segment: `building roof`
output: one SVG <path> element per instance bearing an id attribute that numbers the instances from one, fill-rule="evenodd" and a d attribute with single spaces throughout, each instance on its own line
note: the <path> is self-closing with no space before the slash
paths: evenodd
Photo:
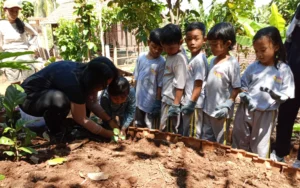
<path id="1" fill-rule="evenodd" d="M 73 15 L 75 3 L 73 0 L 71 0 L 63 3 L 47 17 L 46 20 L 41 23 L 42 24 L 56 24 L 58 23 L 60 19 L 73 20 L 77 17 L 74 15 Z"/>

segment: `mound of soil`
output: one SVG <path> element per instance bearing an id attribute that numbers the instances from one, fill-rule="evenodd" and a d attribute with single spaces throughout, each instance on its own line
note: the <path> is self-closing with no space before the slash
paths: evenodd
<path id="1" fill-rule="evenodd" d="M 70 144 L 52 145 L 38 149 L 39 154 L 34 157 L 39 158 L 39 163 L 35 164 L 29 160 L 16 162 L 8 161 L 0 161 L 0 174 L 4 174 L 6 178 L 0 182 L 0 187 L 48 187 L 86 187 L 90 188 L 97 187 L 110 187 L 108 188 L 120 187 L 124 188 L 129 187 L 300 187 L 300 178 L 295 175 L 290 175 L 286 173 L 281 173 L 273 169 L 268 169 L 262 164 L 257 164 L 243 157 L 238 158 L 220 148 L 213 151 L 209 151 L 199 152 L 187 147 L 181 141 L 175 144 L 165 141 L 147 138 L 128 140 L 118 144 L 85 140 Z M 109 175 L 108 180 L 98 181 L 93 181 L 85 175 L 92 172 L 103 172 Z M 47 165 L 47 160 L 56 156 L 65 157 L 68 161 L 60 165 L 52 166 Z"/>

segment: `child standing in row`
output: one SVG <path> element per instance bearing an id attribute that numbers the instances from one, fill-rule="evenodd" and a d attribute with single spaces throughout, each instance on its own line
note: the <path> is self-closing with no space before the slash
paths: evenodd
<path id="1" fill-rule="evenodd" d="M 212 52 L 215 57 L 210 61 L 209 70 L 205 88 L 205 96 L 203 120 L 203 128 L 202 139 L 213 141 L 223 144 L 226 144 L 226 137 L 224 140 L 224 132 L 228 130 L 227 118 L 232 117 L 235 98 L 238 94 L 241 86 L 240 73 L 240 67 L 238 61 L 234 57 L 229 54 L 236 42 L 235 30 L 230 23 L 221 22 L 212 27 L 207 36 L 208 42 Z"/>
<path id="2" fill-rule="evenodd" d="M 189 62 L 187 70 L 187 78 L 185 88 L 185 95 L 183 103 L 184 105 L 181 110 L 182 114 L 183 132 L 183 136 L 188 136 L 198 138 L 200 138 L 201 130 L 202 129 L 203 111 L 202 110 L 204 97 L 202 91 L 206 78 L 208 71 L 208 66 L 206 58 L 206 55 L 201 52 L 202 46 L 205 41 L 205 24 L 198 22 L 193 22 L 188 25 L 185 30 L 186 36 L 185 40 L 190 51 L 192 56 Z"/>
<path id="3" fill-rule="evenodd" d="M 167 55 L 166 62 L 163 79 L 162 96 L 162 106 L 161 110 L 162 112 L 160 124 L 160 130 L 180 134 L 182 134 L 182 127 L 180 127 L 180 106 L 186 81 L 186 76 L 187 72 L 186 69 L 187 63 L 187 59 L 185 55 L 181 52 L 180 47 L 183 41 L 182 38 L 182 34 L 180 28 L 176 25 L 172 24 L 168 24 L 162 28 L 161 39 L 161 43 L 163 48 Z"/>
<path id="4" fill-rule="evenodd" d="M 148 41 L 149 51 L 148 53 L 144 53 L 139 56 L 137 60 L 136 67 L 134 71 L 134 77 L 136 84 L 136 105 L 135 122 L 136 126 L 141 127 L 146 127 L 155 129 L 159 129 L 159 121 L 160 116 L 161 104 L 161 93 L 162 83 L 165 65 L 165 61 L 161 54 L 163 50 L 160 43 L 160 39 L 161 29 L 159 28 L 151 31 L 150 36 Z"/>
<path id="5" fill-rule="evenodd" d="M 270 140 L 271 133 L 275 125 L 277 116 L 277 110 L 280 104 L 289 98 L 294 98 L 294 82 L 293 75 L 289 67 L 286 63 L 286 53 L 278 29 L 274 27 L 266 27 L 257 32 L 253 39 L 253 45 L 256 53 L 257 61 L 248 66 L 242 77 L 242 93 L 240 93 L 241 102 L 236 113 L 233 131 L 233 147 L 235 147 L 256 153 L 261 157 L 269 158 Z"/>

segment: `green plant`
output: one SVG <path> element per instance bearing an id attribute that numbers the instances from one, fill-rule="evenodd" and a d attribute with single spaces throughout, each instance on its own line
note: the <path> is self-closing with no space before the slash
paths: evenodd
<path id="1" fill-rule="evenodd" d="M 81 49 L 83 54 L 84 60 L 90 60 L 93 55 L 97 53 L 98 47 L 96 46 L 100 46 L 99 32 L 98 28 L 99 26 L 99 22 L 95 15 L 94 9 L 94 5 L 90 3 L 86 0 L 75 0 L 76 6 L 75 4 L 75 9 L 74 14 L 80 18 L 76 19 L 77 24 L 79 31 L 81 34 L 81 41 L 82 39 Z"/>
<path id="2" fill-rule="evenodd" d="M 121 22 L 124 29 L 125 30 L 133 33 L 138 43 L 143 42 L 146 46 L 147 38 L 152 30 L 159 27 L 162 22 L 162 18 L 161 13 L 165 7 L 163 4 L 156 1 L 140 0 L 113 0 L 108 3 L 108 6 L 112 7 L 117 4 L 119 8 L 117 15 L 117 21 Z M 147 14 L 144 13 L 147 12 Z"/>
<path id="3" fill-rule="evenodd" d="M 88 3 L 84 0 L 78 0 L 74 2 L 76 2 L 74 14 L 78 17 L 75 21 L 60 20 L 59 25 L 54 34 L 57 38 L 57 44 L 60 50 L 60 55 L 65 59 L 69 60 L 82 62 L 83 61 L 87 61 L 97 54 L 98 46 L 100 46 L 99 27 L 99 22 L 96 18 L 93 4 Z"/>
<path id="4" fill-rule="evenodd" d="M 270 7 L 274 2 L 278 7 L 278 9 L 280 13 L 287 22 L 290 23 L 293 15 L 295 13 L 296 9 L 300 2 L 299 0 L 272 0 L 269 5 Z"/>
<path id="5" fill-rule="evenodd" d="M 34 15 L 37 17 L 46 17 L 50 15 L 56 8 L 57 4 L 57 1 L 55 0 L 35 0 L 33 1 L 32 1 L 34 5 Z"/>
<path id="6" fill-rule="evenodd" d="M 24 52 L 0 52 L 0 68 L 10 68 L 17 69 L 30 70 L 30 68 L 27 64 L 35 63 L 38 62 L 34 60 L 30 61 L 18 60 L 19 61 L 14 60 L 10 60 L 12 59 L 19 56 L 31 54 L 33 54 L 35 53 L 31 51 L 28 51 Z"/>
<path id="7" fill-rule="evenodd" d="M 64 20 L 63 19 L 59 21 L 59 25 L 57 29 L 55 30 L 54 34 L 57 38 L 57 44 L 60 50 L 60 54 L 62 57 L 64 59 L 81 62 L 83 59 L 83 53 L 81 48 L 82 42 L 83 44 L 81 34 L 78 27 L 74 21 Z"/>
<path id="8" fill-rule="evenodd" d="M 4 97 L 1 93 L 0 95 L 0 111 L 4 110 L 4 106 L 3 101 L 4 101 Z"/>
<path id="9" fill-rule="evenodd" d="M 270 26 L 271 25 L 275 27 L 279 30 L 282 37 L 285 38 L 286 32 L 286 27 L 285 29 L 286 22 L 282 16 L 278 11 L 278 9 L 275 3 L 274 2 L 271 6 L 271 15 L 269 19 Z"/>
<path id="10" fill-rule="evenodd" d="M 0 3 L 0 19 L 3 19 L 5 16 L 5 12 L 3 8 L 5 0 L 1 0 Z"/>
<path id="11" fill-rule="evenodd" d="M 121 140 L 125 140 L 126 138 L 126 136 L 121 134 L 121 133 L 120 129 L 116 128 L 113 129 L 114 136 L 112 138 L 113 143 L 114 142 L 118 142 L 121 138 Z"/>
<path id="12" fill-rule="evenodd" d="M 300 132 L 300 124 L 294 124 L 293 128 L 293 132 Z"/>
<path id="13" fill-rule="evenodd" d="M 236 35 L 237 42 L 240 46 L 239 50 L 243 52 L 246 56 L 247 54 L 247 48 L 244 47 L 248 47 L 252 46 L 252 39 L 257 31 L 260 29 L 269 25 L 277 27 L 280 32 L 284 40 L 285 36 L 285 31 L 286 33 L 285 25 L 286 23 L 282 16 L 278 11 L 277 5 L 273 4 L 270 8 L 271 13 L 269 17 L 269 23 L 259 23 L 253 19 L 250 19 L 244 16 L 236 16 L 237 21 L 236 19 L 237 37 Z"/>
<path id="14" fill-rule="evenodd" d="M 22 4 L 22 8 L 21 13 L 23 17 L 23 20 L 26 22 L 28 22 L 28 18 L 34 16 L 34 7 L 32 3 L 28 1 L 23 1 Z"/>
<path id="15" fill-rule="evenodd" d="M 46 61 L 47 62 L 43 65 L 46 66 L 47 66 L 52 63 L 56 62 L 56 57 L 52 56 Z"/>
<path id="16" fill-rule="evenodd" d="M 5 154 L 9 156 L 14 156 L 17 161 L 20 157 L 29 154 L 33 154 L 37 153 L 35 150 L 27 146 L 31 144 L 31 140 L 36 137 L 36 134 L 26 127 L 27 124 L 33 122 L 25 121 L 20 119 L 16 120 L 16 107 L 24 102 L 26 95 L 22 87 L 16 84 L 13 84 L 8 87 L 5 93 L 3 104 L 5 109 L 6 115 L 6 123 L 1 124 L 4 130 L 0 139 L 0 145 L 5 145 L 9 147 L 9 149 L 3 152 Z"/>

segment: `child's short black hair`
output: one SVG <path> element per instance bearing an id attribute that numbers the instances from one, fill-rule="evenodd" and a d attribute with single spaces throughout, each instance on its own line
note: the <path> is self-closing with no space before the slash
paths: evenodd
<path id="1" fill-rule="evenodd" d="M 179 26 L 174 24 L 168 24 L 162 28 L 161 37 L 161 44 L 165 44 L 169 45 L 174 44 L 179 44 L 182 39 L 182 34 L 181 30 Z"/>
<path id="2" fill-rule="evenodd" d="M 193 23 L 189 23 L 186 27 L 185 29 L 185 33 L 186 35 L 188 31 L 189 32 L 197 29 L 201 31 L 204 38 L 206 30 L 206 29 L 205 25 L 201 22 L 191 22 Z"/>
<path id="3" fill-rule="evenodd" d="M 157 45 L 161 46 L 160 40 L 161 34 L 162 29 L 161 28 L 157 28 L 155 29 L 150 32 L 149 41 L 150 41 L 156 44 Z"/>
<path id="4" fill-rule="evenodd" d="M 286 62 L 286 53 L 279 30 L 275 27 L 274 26 L 271 26 L 260 29 L 258 32 L 257 30 L 257 32 L 253 38 L 253 43 L 257 40 L 265 36 L 269 38 L 273 45 L 277 45 L 279 46 L 279 50 L 275 53 L 274 60 L 274 66 L 277 67 L 278 61 Z"/>
<path id="5" fill-rule="evenodd" d="M 231 42 L 231 46 L 230 44 L 229 50 L 232 50 L 234 45 L 236 44 L 236 37 L 235 30 L 232 24 L 231 24 L 227 22 L 222 22 L 217 24 L 211 28 L 207 35 L 207 40 L 222 40 L 224 43 L 228 41 L 229 39 Z"/>
<path id="6" fill-rule="evenodd" d="M 130 85 L 128 81 L 125 77 L 120 77 L 122 76 L 118 77 L 112 81 L 108 87 L 108 92 L 110 96 L 122 96 L 126 95 L 126 97 L 129 93 L 130 89 Z"/>

